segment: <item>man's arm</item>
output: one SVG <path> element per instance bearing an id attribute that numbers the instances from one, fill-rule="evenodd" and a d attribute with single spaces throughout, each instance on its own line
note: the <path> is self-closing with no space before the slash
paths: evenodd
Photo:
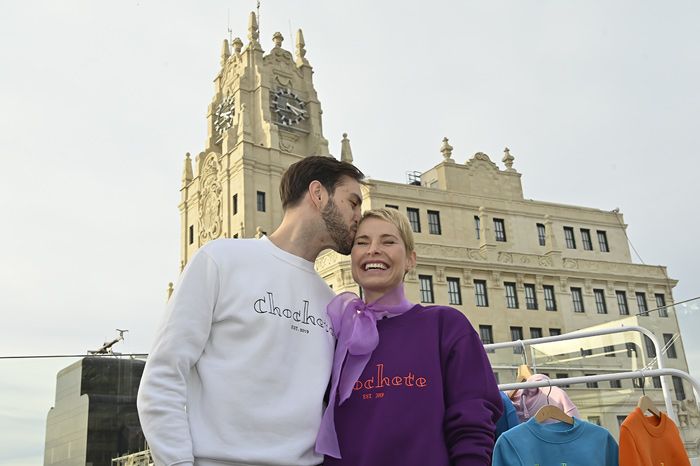
<path id="1" fill-rule="evenodd" d="M 137 400 L 140 422 L 157 466 L 185 465 L 193 463 L 193 450 L 187 414 L 185 408 L 187 397 L 187 381 L 191 369 L 197 362 L 209 337 L 215 305 L 219 290 L 219 275 L 217 266 L 205 251 L 199 250 L 193 257 L 183 272 L 178 285 L 170 299 L 164 320 L 157 332 L 154 344 L 148 358 L 141 381 Z"/>

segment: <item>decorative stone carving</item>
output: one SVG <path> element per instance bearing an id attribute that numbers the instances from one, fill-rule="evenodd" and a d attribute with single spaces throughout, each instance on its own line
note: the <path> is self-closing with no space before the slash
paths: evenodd
<path id="1" fill-rule="evenodd" d="M 218 154 L 212 153 L 206 158 L 202 169 L 200 194 L 199 203 L 199 235 L 200 245 L 220 236 L 222 232 L 222 193 L 223 189 L 219 180 L 219 174 L 221 170 L 221 165 L 218 160 Z"/>
<path id="2" fill-rule="evenodd" d="M 499 252 L 498 255 L 498 261 L 504 263 L 508 264 L 512 264 L 513 262 L 513 253 Z"/>
<path id="3" fill-rule="evenodd" d="M 504 156 L 502 160 L 507 168 L 506 171 L 509 172 L 515 172 L 516 170 L 512 168 L 514 159 L 515 158 L 511 155 L 508 147 L 507 146 L 504 150 Z"/>
<path id="4" fill-rule="evenodd" d="M 445 272 L 444 267 L 437 267 L 436 270 L 436 281 L 439 283 L 441 283 L 445 281 Z"/>
<path id="5" fill-rule="evenodd" d="M 406 275 L 406 281 L 414 282 L 417 281 L 417 273 L 415 268 L 411 269 L 410 269 Z"/>
<path id="6" fill-rule="evenodd" d="M 566 269 L 578 269 L 578 262 L 576 259 L 564 258 L 563 261 L 563 267 Z"/>
<path id="7" fill-rule="evenodd" d="M 553 261 L 551 257 L 545 256 L 539 256 L 538 261 L 539 265 L 545 267 L 553 267 Z"/>

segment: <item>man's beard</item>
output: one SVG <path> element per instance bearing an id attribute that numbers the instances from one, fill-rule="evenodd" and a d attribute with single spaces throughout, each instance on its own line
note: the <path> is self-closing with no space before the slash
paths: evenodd
<path id="1" fill-rule="evenodd" d="M 321 215 L 327 230 L 337 248 L 336 251 L 341 254 L 346 255 L 350 254 L 353 245 L 354 237 L 354 233 L 351 228 L 345 225 L 339 210 L 331 197 L 328 203 L 321 211 Z"/>

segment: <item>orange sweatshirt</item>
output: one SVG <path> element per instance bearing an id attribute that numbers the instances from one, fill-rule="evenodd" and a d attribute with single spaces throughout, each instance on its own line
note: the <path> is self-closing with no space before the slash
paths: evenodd
<path id="1" fill-rule="evenodd" d="M 668 417 L 665 413 L 661 413 L 661 419 L 654 416 L 645 416 L 639 407 L 627 416 L 620 429 L 619 448 L 619 466 L 691 466 L 677 427 Z"/>

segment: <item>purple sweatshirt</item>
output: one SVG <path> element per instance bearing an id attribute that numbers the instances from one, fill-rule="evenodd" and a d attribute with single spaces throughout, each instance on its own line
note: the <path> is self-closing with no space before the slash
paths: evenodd
<path id="1" fill-rule="evenodd" d="M 418 305 L 403 314 L 378 321 L 379 342 L 348 400 L 335 410 L 335 420 L 342 460 L 326 456 L 324 466 L 467 466 L 490 465 L 494 439 L 495 424 L 503 409 L 495 378 L 479 337 L 466 317 L 456 309 L 442 306 L 425 307 Z"/>

